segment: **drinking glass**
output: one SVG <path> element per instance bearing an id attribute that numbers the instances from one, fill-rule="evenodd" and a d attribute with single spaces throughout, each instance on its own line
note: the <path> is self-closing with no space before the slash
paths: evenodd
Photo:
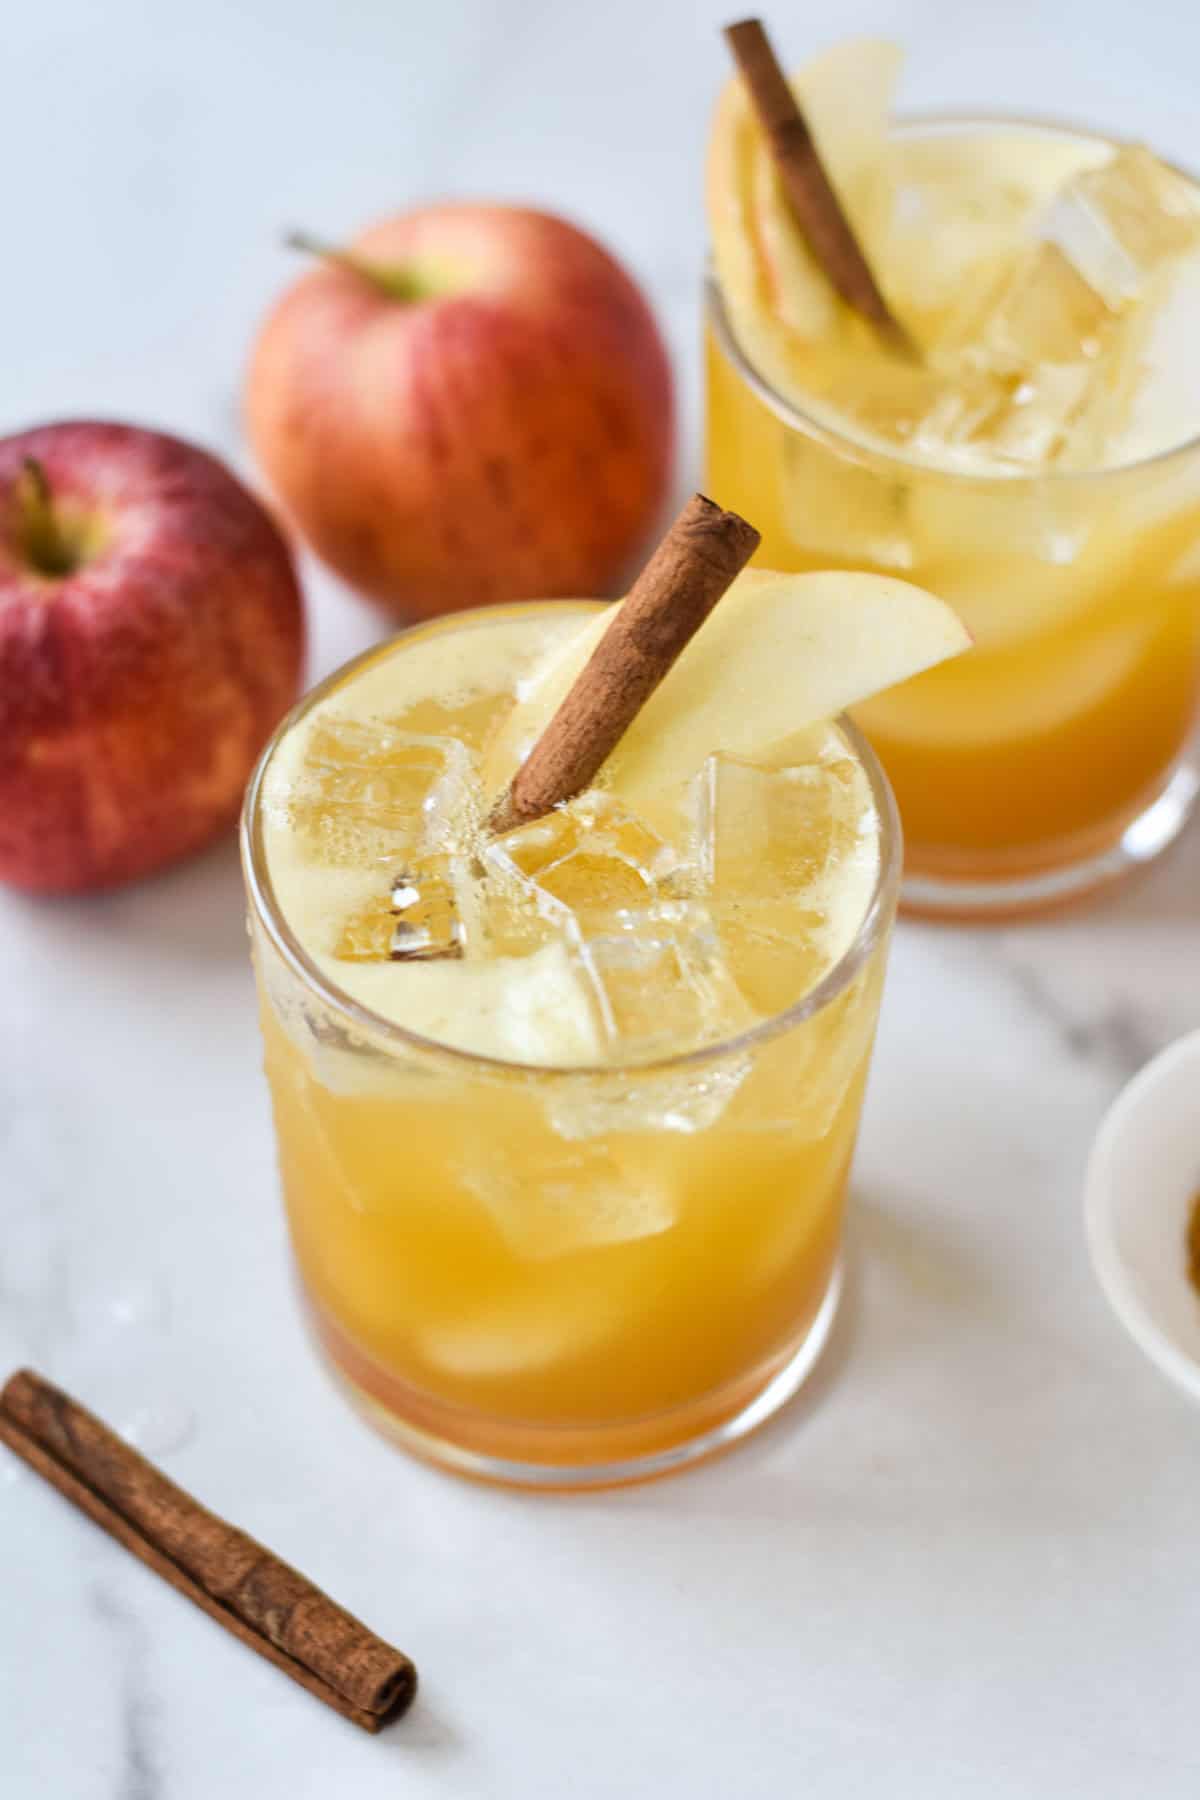
<path id="1" fill-rule="evenodd" d="M 506 1062 L 427 1040 L 358 1004 L 316 967 L 290 928 L 273 887 L 264 841 L 263 782 L 272 758 L 315 706 L 379 658 L 404 657 L 431 632 L 469 632 L 482 612 L 415 628 L 335 674 L 302 702 L 268 747 L 249 789 L 241 833 L 251 932 L 282 1183 L 297 1274 L 313 1335 L 347 1394 L 375 1423 L 409 1449 L 466 1474 L 520 1484 L 565 1487 L 620 1482 L 664 1472 L 728 1445 L 772 1414 L 804 1380 L 828 1334 L 837 1305 L 845 1192 L 876 1021 L 899 877 L 900 839 L 890 790 L 872 752 L 852 723 L 840 726 L 846 750 L 867 769 L 879 822 L 879 874 L 854 942 L 798 1003 L 730 1039 L 648 1064 L 568 1068 Z"/>
<path id="2" fill-rule="evenodd" d="M 1081 896 L 1157 855 L 1182 830 L 1200 788 L 1194 733 L 1200 689 L 1200 436 L 1139 461 L 1104 468 L 974 474 L 859 441 L 851 423 L 836 427 L 774 389 L 750 363 L 734 339 L 718 283 L 707 285 L 707 466 L 710 491 L 755 521 L 763 535 L 756 561 L 778 569 L 862 568 L 907 578 L 954 604 L 975 638 L 974 650 L 858 707 L 856 717 L 878 751 L 896 794 L 907 842 L 903 905 L 915 911 L 964 917 L 1017 914 Z M 1065 128 L 1007 120 L 943 118 L 902 124 L 899 136 L 972 138 L 1009 132 L 1099 142 Z M 1200 356 L 1178 378 L 1194 380 Z"/>

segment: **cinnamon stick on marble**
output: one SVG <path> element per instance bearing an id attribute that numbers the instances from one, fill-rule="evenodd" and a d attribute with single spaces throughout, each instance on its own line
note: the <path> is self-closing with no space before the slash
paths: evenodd
<path id="1" fill-rule="evenodd" d="M 623 602 L 616 607 L 609 628 L 490 816 L 489 827 L 497 833 L 542 816 L 586 787 L 759 544 L 760 533 L 744 519 L 697 493 L 685 506 Z"/>
<path id="2" fill-rule="evenodd" d="M 416 1689 L 416 1672 L 412 1663 L 252 1538 L 208 1511 L 74 1400 L 30 1370 L 20 1370 L 0 1389 L 0 1439 L 119 1543 L 236 1636 L 316 1696 L 367 1731 L 376 1732 L 407 1709 Z"/>
<path id="3" fill-rule="evenodd" d="M 892 348 L 912 357 L 917 353 L 910 337 L 891 312 L 825 170 L 811 132 L 760 19 L 750 18 L 724 28 L 724 35 L 738 65 L 774 159 L 787 200 L 811 250 L 843 301 L 869 321 Z"/>

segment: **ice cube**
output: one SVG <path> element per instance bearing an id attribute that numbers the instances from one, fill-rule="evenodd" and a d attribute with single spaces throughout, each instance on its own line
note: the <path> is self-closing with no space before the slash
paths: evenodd
<path id="1" fill-rule="evenodd" d="M 340 961 L 384 961 L 389 959 L 396 920 L 386 891 L 375 897 L 353 911 L 343 919 L 332 953 Z"/>
<path id="2" fill-rule="evenodd" d="M 597 1018 L 597 1004 L 590 981 L 564 942 L 552 940 L 531 954 L 457 959 L 441 957 L 395 965 L 390 960 L 338 963 L 331 957 L 317 956 L 322 972 L 363 1006 L 393 1020 L 419 1037 L 501 1060 L 542 1065 L 594 1065 L 602 1060 L 604 1041 Z"/>
<path id="3" fill-rule="evenodd" d="M 997 480 L 989 482 L 923 482 L 913 493 L 914 532 L 930 587 L 957 609 L 974 635 L 977 621 L 959 606 L 976 588 L 995 592 L 996 607 L 989 602 L 986 613 L 1007 612 L 1015 621 L 1042 613 L 1044 593 L 1066 596 L 1074 581 L 1071 575 L 1098 524 L 1093 494 L 1075 483 Z"/>
<path id="4" fill-rule="evenodd" d="M 328 1035 L 309 1052 L 312 1082 L 332 1094 L 357 1100 L 385 1100 L 394 1104 L 424 1102 L 436 1088 L 439 1100 L 444 1099 L 450 1088 L 445 1066 L 426 1061 L 416 1051 L 405 1053 L 394 1047 L 386 1052 L 345 1032 L 340 1040 Z"/>
<path id="5" fill-rule="evenodd" d="M 485 901 L 485 928 L 493 945 L 509 953 L 543 941 L 548 931 L 577 938 L 618 926 L 624 912 L 644 907 L 658 894 L 660 885 L 678 872 L 680 859 L 671 846 L 602 791 L 590 791 L 569 805 L 485 843 L 480 854 L 488 879 Z"/>
<path id="6" fill-rule="evenodd" d="M 709 758 L 701 777 L 701 859 L 714 899 L 762 898 L 781 887 L 791 896 L 807 895 L 820 880 L 832 859 L 854 855 L 863 837 L 862 770 L 836 737 L 814 747 L 813 759 L 779 768 L 765 767 L 717 752 Z"/>
<path id="7" fill-rule="evenodd" d="M 640 910 L 626 909 L 610 932 L 583 938 L 576 950 L 590 980 L 611 1057 L 615 1059 L 666 1057 L 744 1030 L 754 1023 L 755 1016 L 729 970 L 719 934 L 706 907 L 696 900 L 660 900 Z"/>
<path id="8" fill-rule="evenodd" d="M 1012 466 L 1037 470 L 1061 458 L 1067 450 L 1078 451 L 1085 461 L 1085 423 L 1102 430 L 1109 406 L 1116 407 L 1121 399 L 1123 362 L 1097 353 L 1096 361 L 1016 366 L 1012 352 L 1004 351 L 998 359 L 1010 365 L 1006 372 L 964 367 L 957 376 L 947 378 L 940 394 L 914 430 L 912 445 L 921 455 L 977 473 L 1003 472 Z M 914 539 L 920 536 L 919 514 L 924 510 L 924 496 L 916 493 L 911 500 Z"/>
<path id="9" fill-rule="evenodd" d="M 1138 350 L 1137 378 L 1128 412 L 1115 448 L 1121 461 L 1132 461 L 1158 454 L 1186 442 L 1195 430 L 1196 397 L 1200 390 L 1200 334 L 1196 333 L 1200 312 L 1200 246 L 1165 272 L 1163 292 L 1148 309 L 1149 317 Z M 1191 458 L 1160 470 L 1158 478 L 1147 486 L 1138 506 L 1154 518 L 1192 505 L 1194 492 L 1179 493 L 1178 488 L 1193 489 L 1196 466 Z"/>
<path id="10" fill-rule="evenodd" d="M 878 869 L 877 818 L 865 773 L 832 733 L 807 761 L 779 769 L 765 768 L 718 753 L 708 759 L 699 781 L 698 847 L 728 968 L 749 1004 L 764 1016 L 783 1010 L 811 988 L 851 943 L 866 911 Z"/>
<path id="11" fill-rule="evenodd" d="M 988 182 L 986 171 L 972 170 L 975 180 L 968 182 L 958 172 L 913 172 L 914 179 L 904 179 L 903 170 L 894 190 L 883 261 L 895 291 L 903 295 L 904 320 L 919 331 L 922 341 L 934 346 L 957 334 L 962 320 L 978 310 L 985 294 L 994 287 L 1020 247 L 1020 232 L 1027 203 L 1015 185 Z"/>
<path id="12" fill-rule="evenodd" d="M 463 956 L 469 939 L 474 947 L 479 946 L 478 911 L 468 857 L 430 856 L 413 858 L 387 876 L 387 884 L 344 917 L 332 953 L 337 960 L 351 962 L 401 962 Z M 469 932 L 468 921 L 477 927 Z"/>
<path id="13" fill-rule="evenodd" d="M 935 452 L 940 442 L 967 458 L 991 458 L 1026 466 L 1090 466 L 1105 459 L 1128 418 L 1142 373 L 1141 356 L 1153 315 L 1167 291 L 1171 266 L 1200 240 L 1200 207 L 1190 186 L 1142 149 L 1121 150 L 1103 165 L 1077 173 L 1065 184 L 1038 225 L 1037 234 L 971 325 L 940 359 L 949 388 L 921 422 L 917 445 Z"/>
<path id="14" fill-rule="evenodd" d="M 652 1302 L 645 1294 L 635 1297 L 627 1282 L 591 1279 L 591 1265 L 585 1260 L 574 1269 L 562 1264 L 550 1270 L 536 1266 L 521 1280 L 510 1282 L 490 1293 L 479 1295 L 421 1326 L 419 1348 L 433 1366 L 449 1376 L 475 1381 L 533 1374 L 559 1366 L 567 1366 L 594 1352 L 647 1312 Z"/>
<path id="15" fill-rule="evenodd" d="M 991 366 L 1010 364 L 1019 372 L 1034 371 L 1042 364 L 1085 364 L 1100 353 L 1105 328 L 1113 316 L 1113 310 L 1055 242 L 1045 241 L 1033 244 L 1004 284 L 984 322 L 979 342 Z"/>
<path id="16" fill-rule="evenodd" d="M 1040 241 L 1029 246 L 985 296 L 964 308 L 957 325 L 933 356 L 939 385 L 914 430 L 911 444 L 922 454 L 977 470 L 992 465 L 1043 466 L 1058 457 L 1085 411 L 1105 392 L 1112 365 L 1104 358 L 1116 320 L 1099 295 L 1083 280 L 1057 245 Z"/>
<path id="17" fill-rule="evenodd" d="M 457 740 L 402 732 L 378 722 L 365 722 L 326 715 L 317 717 L 305 745 L 302 766 L 287 803 L 291 824 L 307 840 L 318 861 L 347 866 L 393 865 L 421 850 L 444 850 L 465 827 L 472 807 L 471 755 Z"/>
<path id="18" fill-rule="evenodd" d="M 905 487 L 874 467 L 849 461 L 798 431 L 791 431 L 781 438 L 783 453 L 779 463 L 780 509 L 791 542 L 806 555 L 840 561 L 856 568 L 868 564 L 888 571 L 905 571 L 914 567 L 913 549 L 907 528 Z M 892 437 L 903 442 L 908 432 L 903 420 L 890 420 Z"/>
<path id="19" fill-rule="evenodd" d="M 1120 149 L 1107 163 L 1081 173 L 1062 190 L 1043 221 L 1043 235 L 1059 247 L 1082 278 L 1115 311 L 1143 298 L 1162 266 L 1200 243 L 1200 202 L 1193 186 L 1141 146 Z"/>
<path id="20" fill-rule="evenodd" d="M 393 878 L 390 893 L 390 907 L 393 917 L 393 929 L 389 947 L 390 958 L 394 961 L 418 960 L 441 956 L 457 957 L 463 954 L 466 930 L 458 905 L 458 889 L 450 859 L 424 859 L 407 867 Z"/>
<path id="21" fill-rule="evenodd" d="M 524 1139 L 512 1147 L 491 1143 L 469 1147 L 458 1168 L 459 1179 L 484 1205 L 512 1250 L 524 1259 L 544 1260 L 604 1246 L 632 1242 L 664 1232 L 674 1223 L 674 1210 L 666 1180 L 645 1166 L 636 1170 L 622 1164 L 605 1143 L 568 1143 L 550 1137 L 541 1143 Z"/>
<path id="22" fill-rule="evenodd" d="M 691 1134 L 709 1129 L 723 1116 L 754 1064 L 751 1051 L 735 1055 L 726 1052 L 708 1062 L 683 1070 L 638 1071 L 633 1079 L 618 1078 L 617 1073 L 583 1077 L 570 1084 L 559 1084 L 546 1094 L 546 1112 L 553 1129 L 563 1138 L 573 1140 L 665 1132 Z"/>
<path id="23" fill-rule="evenodd" d="M 976 473 L 1014 469 L 1035 471 L 1052 465 L 1090 469 L 1102 465 L 1128 416 L 1140 374 L 1139 350 L 1145 323 L 1137 314 L 1116 321 L 1102 352 L 1090 363 L 1043 365 L 1007 379 L 975 414 L 938 411 L 922 422 L 917 441 L 925 453 L 941 455 L 942 460 Z M 1042 533 L 1037 553 L 1053 561 L 1067 559 L 1076 552 L 1060 540 L 1056 526 L 1048 537 Z"/>

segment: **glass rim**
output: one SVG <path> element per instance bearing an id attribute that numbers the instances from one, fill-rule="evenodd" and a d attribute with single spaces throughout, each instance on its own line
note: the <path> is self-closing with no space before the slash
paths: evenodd
<path id="1" fill-rule="evenodd" d="M 262 829 L 262 788 L 272 757 L 289 732 L 312 710 L 362 667 L 389 654 L 416 634 L 483 624 L 507 611 L 557 607 L 595 608 L 606 602 L 547 600 L 471 609 L 416 623 L 343 663 L 299 698 L 271 735 L 248 782 L 240 819 L 239 839 L 245 886 L 251 907 L 278 954 L 296 976 L 359 1033 L 426 1058 L 443 1059 L 453 1066 L 507 1076 L 532 1076 L 544 1080 L 663 1075 L 695 1069 L 754 1048 L 799 1026 L 834 1002 L 865 965 L 887 927 L 898 896 L 901 875 L 903 839 L 897 806 L 884 770 L 867 738 L 846 714 L 833 720 L 867 773 L 878 821 L 880 856 L 871 894 L 851 942 L 819 981 L 790 1006 L 737 1033 L 667 1057 L 600 1063 L 546 1064 L 492 1056 L 424 1036 L 363 1005 L 325 976 L 289 927 L 271 881 Z"/>
<path id="2" fill-rule="evenodd" d="M 1200 425 L 1187 437 L 1151 453 L 1096 467 L 972 471 L 943 464 L 927 456 L 908 455 L 867 434 L 859 435 L 791 400 L 755 367 L 736 338 L 710 252 L 706 260 L 704 281 L 708 314 L 721 351 L 735 371 L 784 424 L 854 462 L 879 468 L 897 476 L 922 475 L 976 489 L 1010 490 L 1014 487 L 1098 483 L 1180 461 L 1200 449 Z M 893 137 L 933 135 L 940 127 L 952 132 L 981 127 L 1017 132 L 1023 129 L 1120 148 L 1137 144 L 1141 140 L 1118 137 L 1083 124 L 1018 112 L 934 110 L 899 113 L 892 122 Z M 1200 191 L 1200 175 L 1169 158 L 1157 159 Z"/>

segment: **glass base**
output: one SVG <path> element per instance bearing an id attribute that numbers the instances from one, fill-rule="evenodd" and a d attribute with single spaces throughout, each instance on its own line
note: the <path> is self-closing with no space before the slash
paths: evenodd
<path id="1" fill-rule="evenodd" d="M 522 1432 L 526 1440 L 541 1436 L 545 1460 L 527 1460 L 490 1453 L 462 1440 L 474 1432 L 457 1432 L 455 1408 L 433 1409 L 427 1399 L 414 1397 L 411 1411 L 401 1412 L 402 1392 L 392 1386 L 387 1405 L 354 1377 L 325 1321 L 309 1311 L 323 1359 L 348 1399 L 376 1429 L 408 1452 L 459 1475 L 494 1484 L 549 1491 L 592 1489 L 637 1483 L 668 1475 L 725 1451 L 772 1418 L 796 1394 L 814 1368 L 830 1336 L 844 1284 L 841 1260 L 835 1265 L 821 1305 L 802 1339 L 748 1383 L 740 1383 L 722 1408 L 723 1395 L 706 1396 L 702 1402 L 639 1424 L 638 1432 L 653 1440 L 652 1447 L 610 1459 L 594 1460 L 578 1451 L 584 1443 L 600 1449 L 606 1434 L 600 1430 L 564 1432 L 552 1427 Z M 618 1436 L 627 1441 L 633 1434 L 626 1428 Z M 577 1448 L 573 1458 L 564 1439 Z"/>
<path id="2" fill-rule="evenodd" d="M 1120 830 L 1119 837 L 1097 848 L 1094 838 L 1082 853 L 1048 868 L 993 872 L 985 877 L 959 876 L 950 868 L 938 874 L 921 871 L 906 872 L 901 889 L 901 911 L 911 916 L 974 922 L 1001 921 L 1066 907 L 1083 900 L 1151 863 L 1176 840 L 1192 816 L 1200 791 L 1200 760 L 1199 756 L 1182 762 L 1153 800 Z"/>

